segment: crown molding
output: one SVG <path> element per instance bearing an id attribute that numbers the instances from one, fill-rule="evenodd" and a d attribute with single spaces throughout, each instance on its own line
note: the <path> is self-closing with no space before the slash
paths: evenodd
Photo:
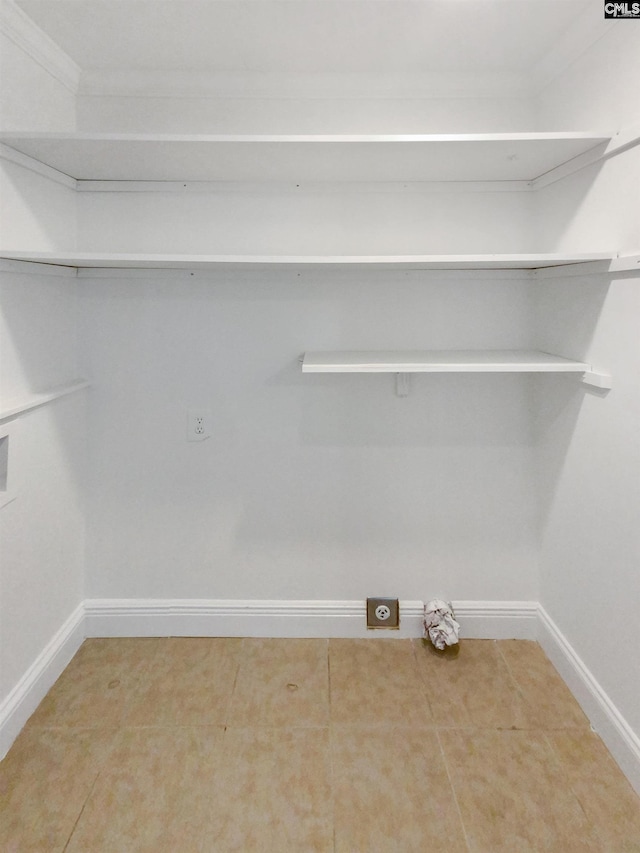
<path id="1" fill-rule="evenodd" d="M 80 68 L 70 57 L 11 0 L 2 0 L 0 7 L 0 32 L 4 34 L 44 69 L 54 77 L 74 95 L 78 93 L 80 81 Z"/>

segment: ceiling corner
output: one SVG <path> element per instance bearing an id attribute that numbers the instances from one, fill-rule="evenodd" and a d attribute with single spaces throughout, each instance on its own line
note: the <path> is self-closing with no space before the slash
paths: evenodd
<path id="1" fill-rule="evenodd" d="M 592 46 L 610 31 L 612 22 L 604 19 L 602 6 L 590 4 L 573 23 L 571 27 L 565 30 L 547 52 L 532 67 L 530 75 L 532 95 L 538 95 Z"/>

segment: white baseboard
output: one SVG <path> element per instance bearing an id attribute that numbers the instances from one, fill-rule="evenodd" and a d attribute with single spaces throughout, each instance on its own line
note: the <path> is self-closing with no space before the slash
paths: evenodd
<path id="1" fill-rule="evenodd" d="M 453 608 L 457 619 L 461 623 L 461 638 L 478 639 L 536 639 L 537 635 L 538 603 L 533 601 L 453 601 Z"/>
<path id="2" fill-rule="evenodd" d="M 423 602 L 419 601 L 400 601 L 400 628 L 396 630 L 371 630 L 366 628 L 365 601 L 223 600 L 161 600 L 96 599 L 85 601 L 85 636 L 236 636 L 259 637 L 422 637 Z M 517 638 L 536 639 L 537 602 L 454 602 L 454 609 L 462 627 L 462 636 L 472 638 Z"/>
<path id="3" fill-rule="evenodd" d="M 640 739 L 631 728 L 625 719 L 544 608 L 540 605 L 538 609 L 538 641 L 583 709 L 593 728 L 601 738 L 616 761 L 636 791 L 640 794 Z"/>
<path id="4" fill-rule="evenodd" d="M 29 718 L 79 648 L 84 638 L 84 605 L 80 604 L 59 629 L 0 706 L 0 759 L 4 757 Z"/>
<path id="5" fill-rule="evenodd" d="M 218 636 L 273 637 L 361 637 L 377 635 L 403 637 L 420 636 L 422 602 L 405 601 L 400 603 L 401 618 L 399 631 L 367 631 L 365 621 L 365 607 L 363 601 L 281 600 L 267 600 L 133 599 L 95 599 L 85 601 L 85 629 L 87 636 Z"/>

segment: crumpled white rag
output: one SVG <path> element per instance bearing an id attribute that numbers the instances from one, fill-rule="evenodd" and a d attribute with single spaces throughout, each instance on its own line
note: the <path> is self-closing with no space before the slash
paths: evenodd
<path id="1" fill-rule="evenodd" d="M 460 624 L 455 620 L 452 605 L 440 599 L 435 599 L 426 604 L 424 610 L 424 624 L 425 634 L 437 649 L 442 650 L 447 646 L 453 645 L 459 642 L 459 635 Z"/>

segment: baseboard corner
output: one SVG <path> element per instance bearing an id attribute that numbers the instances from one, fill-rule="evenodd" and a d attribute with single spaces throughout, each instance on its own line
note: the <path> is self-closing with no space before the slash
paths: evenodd
<path id="1" fill-rule="evenodd" d="M 5 699 L 0 706 L 0 759 L 4 757 L 33 712 L 76 653 L 84 639 L 84 603 L 80 603 L 55 634 Z"/>
<path id="2" fill-rule="evenodd" d="M 583 709 L 594 730 L 600 737 L 636 791 L 640 796 L 640 739 L 580 657 L 541 603 L 538 607 L 538 641 Z"/>

